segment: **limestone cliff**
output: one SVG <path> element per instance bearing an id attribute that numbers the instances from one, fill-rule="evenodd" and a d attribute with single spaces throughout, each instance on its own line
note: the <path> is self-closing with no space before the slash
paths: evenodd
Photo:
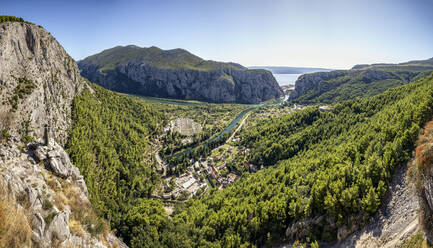
<path id="1" fill-rule="evenodd" d="M 169 50 L 165 51 L 155 47 L 147 48 L 141 48 L 133 46 L 117 47 L 107 50 L 78 62 L 82 75 L 92 81 L 112 90 L 139 95 L 148 96 L 207 101 L 221 103 L 229 102 L 246 103 L 257 103 L 283 96 L 283 92 L 270 72 L 265 70 L 249 70 L 237 64 L 206 61 L 181 49 Z"/>
<path id="2" fill-rule="evenodd" d="M 290 95 L 289 100 L 296 103 L 309 104 L 324 103 L 329 104 L 346 100 L 358 97 L 367 97 L 376 95 L 390 88 L 402 85 L 418 79 L 429 74 L 433 71 L 433 64 L 432 66 L 430 60 L 418 61 L 416 65 L 410 62 L 399 64 L 384 64 L 362 65 L 356 65 L 350 70 L 340 70 L 328 72 L 320 72 L 302 75 L 296 82 L 294 91 Z"/>
<path id="3" fill-rule="evenodd" d="M 5 130 L 17 141 L 24 138 L 41 137 L 43 133 L 44 125 L 51 121 L 54 128 L 53 133 L 58 143 L 65 144 L 70 123 L 71 104 L 74 96 L 79 93 L 85 84 L 79 73 L 77 65 L 56 40 L 43 28 L 30 24 L 14 22 L 0 23 L 0 119 L 2 119 L 0 129 Z"/>
<path id="4" fill-rule="evenodd" d="M 70 162 L 68 154 L 61 147 L 67 142 L 68 134 L 71 124 L 72 101 L 87 85 L 86 80 L 81 77 L 76 63 L 53 37 L 41 27 L 29 23 L 19 22 L 2 22 L 0 26 L 0 193 L 0 247 L 122 247 L 126 246 L 110 232 L 108 224 L 94 213 L 87 197 L 87 187 L 78 169 Z M 48 142 L 42 141 L 45 133 Z M 50 128 L 44 129 L 48 123 Z"/>

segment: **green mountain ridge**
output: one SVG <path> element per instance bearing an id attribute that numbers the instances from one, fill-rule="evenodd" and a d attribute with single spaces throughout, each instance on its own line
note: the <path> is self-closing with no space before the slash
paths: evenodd
<path id="1" fill-rule="evenodd" d="M 352 69 L 356 69 L 379 68 L 383 69 L 387 68 L 391 69 L 394 68 L 398 68 L 398 66 L 402 66 L 403 69 L 406 67 L 403 67 L 403 66 L 407 66 L 406 68 L 411 68 L 409 66 L 421 66 L 420 70 L 424 70 L 424 67 L 428 67 L 433 66 L 433 58 L 429 58 L 431 59 L 421 60 L 416 60 L 395 64 L 389 63 L 385 63 L 365 64 L 361 64 L 353 66 Z M 412 70 L 417 70 L 414 68 L 412 68 Z"/>
<path id="2" fill-rule="evenodd" d="M 179 48 L 168 50 L 164 50 L 154 46 L 147 48 L 142 48 L 135 45 L 130 45 L 126 46 L 117 46 L 113 48 L 105 50 L 100 53 L 90 56 L 77 62 L 83 64 L 91 64 L 99 67 L 100 71 L 110 70 L 115 68 L 117 64 L 122 64 L 134 59 L 141 61 L 145 64 L 154 66 L 158 68 L 173 69 L 187 69 L 209 71 L 224 68 L 228 68 L 238 70 L 243 70 L 247 68 L 233 63 L 225 63 L 209 60 L 205 60 L 183 49 Z"/>
<path id="3" fill-rule="evenodd" d="M 432 58 L 431 60 L 415 61 L 397 64 L 386 64 L 356 65 L 350 70 L 342 70 L 327 72 L 321 72 L 302 75 L 297 81 L 295 85 L 295 89 L 290 95 L 290 101 L 294 103 L 309 104 L 329 104 L 359 97 L 368 97 L 376 95 L 390 88 L 406 84 L 412 81 L 415 81 L 430 74 L 433 70 Z"/>

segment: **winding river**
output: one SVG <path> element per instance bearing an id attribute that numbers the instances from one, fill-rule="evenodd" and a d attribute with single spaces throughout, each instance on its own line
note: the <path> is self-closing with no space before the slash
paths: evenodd
<path id="1" fill-rule="evenodd" d="M 205 141 L 201 142 L 201 144 L 206 143 L 212 142 L 222 137 L 226 134 L 230 133 L 244 117 L 248 113 L 253 110 L 261 107 L 277 105 L 282 104 L 286 98 L 279 98 L 270 103 L 255 104 L 245 105 L 250 107 L 243 111 L 225 128 L 216 136 Z M 204 105 L 209 104 L 205 102 L 191 101 L 187 101 L 167 99 L 148 97 L 136 96 L 138 97 L 151 102 L 174 105 L 185 106 L 197 106 Z M 186 151 L 180 151 L 173 155 L 178 156 Z M 191 147 L 187 149 L 191 149 L 195 147 Z M 198 143 L 196 146 L 200 145 Z"/>
<path id="2" fill-rule="evenodd" d="M 242 120 L 245 115 L 251 111 L 257 108 L 265 106 L 277 105 L 283 103 L 285 99 L 283 98 L 278 98 L 280 99 L 276 99 L 271 103 L 253 104 L 245 105 L 251 107 L 243 111 L 224 129 L 216 136 L 207 141 L 211 142 L 222 137 L 225 133 L 230 133 L 232 129 L 236 127 L 238 123 Z M 184 101 L 180 100 L 168 99 L 149 97 L 137 96 L 147 101 L 165 104 L 184 106 L 197 106 L 209 104 L 210 103 L 195 101 Z"/>

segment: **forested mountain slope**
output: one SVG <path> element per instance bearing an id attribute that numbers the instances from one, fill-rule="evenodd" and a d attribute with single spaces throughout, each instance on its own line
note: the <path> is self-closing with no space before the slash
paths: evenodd
<path id="1" fill-rule="evenodd" d="M 327 241 L 336 240 L 338 229 L 353 225 L 362 225 L 376 212 L 386 192 L 386 187 L 395 168 L 408 160 L 420 128 L 433 114 L 433 77 L 429 76 L 423 80 L 389 90 L 375 97 L 347 101 L 335 106 L 332 112 L 320 112 L 316 109 L 311 108 L 278 120 L 270 120 L 243 135 L 253 150 L 252 153 L 272 160 L 268 163 L 275 165 L 244 178 L 236 184 L 224 190 L 215 192 L 202 200 L 193 202 L 186 212 L 178 214 L 174 219 L 183 219 L 191 228 L 193 239 L 198 243 L 234 247 L 251 244 L 263 244 L 282 239 L 303 239 Z M 305 128 L 298 128 L 293 124 L 299 120 Z M 265 147 L 271 139 L 273 144 Z"/>
<path id="2" fill-rule="evenodd" d="M 314 104 L 318 103 L 327 104 L 348 100 L 357 97 L 367 97 L 376 95 L 390 88 L 406 84 L 428 75 L 433 71 L 432 59 L 427 60 L 413 61 L 399 64 L 388 64 L 356 65 L 350 70 L 343 70 L 327 72 L 321 72 L 302 75 L 296 82 L 295 90 L 291 93 L 290 98 L 291 102 L 305 104 Z"/>
<path id="3" fill-rule="evenodd" d="M 129 242 L 133 234 L 132 229 L 136 226 L 128 222 L 128 214 L 133 207 L 139 204 L 141 198 L 148 199 L 160 179 L 155 169 L 155 163 L 151 149 L 151 141 L 165 125 L 165 116 L 161 113 L 152 109 L 151 105 L 133 97 L 125 96 L 112 92 L 92 83 L 94 91 L 93 95 L 88 89 L 74 99 L 74 105 L 72 117 L 74 124 L 67 146 L 67 150 L 72 160 L 84 175 L 90 195 L 90 199 L 98 213 L 105 217 L 124 239 Z M 148 204 L 156 204 L 161 214 L 165 214 L 160 202 L 155 201 Z M 156 224 L 151 228 L 157 228 Z"/>
<path id="4" fill-rule="evenodd" d="M 266 121 L 242 133 L 243 143 L 252 149 L 250 162 L 269 167 L 257 173 L 245 176 L 237 183 L 223 190 L 215 191 L 201 199 L 190 201 L 185 208 L 178 208 L 173 217 L 169 218 L 164 211 L 160 201 L 148 199 L 150 190 L 155 181 L 148 163 L 143 165 L 144 176 L 140 176 L 134 165 L 141 164 L 145 157 L 129 154 L 131 146 L 137 149 L 137 145 L 129 145 L 125 135 L 130 134 L 137 141 L 157 131 L 159 124 L 164 118 L 137 115 L 137 111 L 125 111 L 132 104 L 144 109 L 140 113 L 149 111 L 138 102 L 133 102 L 126 96 L 119 96 L 97 87 L 95 96 L 85 94 L 75 100 L 74 119 L 77 124 L 68 147 L 72 157 L 90 181 L 98 181 L 90 191 L 93 201 L 102 214 L 112 220 L 112 224 L 132 247 L 155 247 L 159 246 L 174 247 L 233 247 L 270 244 L 284 240 L 308 240 L 331 241 L 337 239 L 337 234 L 343 230 L 355 230 L 367 222 L 379 207 L 395 168 L 408 160 L 420 128 L 433 114 L 433 77 L 429 76 L 421 80 L 388 90 L 374 97 L 349 100 L 333 106 L 332 111 L 322 112 L 313 107 L 280 118 Z M 111 121 L 122 120 L 120 127 L 127 126 L 117 131 L 108 131 Z M 109 142 L 104 136 L 113 138 L 116 132 L 118 137 Z M 88 116 L 94 116 L 94 122 L 90 123 Z M 134 125 L 128 124 L 132 118 L 136 120 Z M 108 144 L 109 149 L 103 148 L 101 144 Z M 110 172 L 105 174 L 100 168 Z M 182 245 L 176 242 L 181 239 Z"/>
<path id="5" fill-rule="evenodd" d="M 142 48 L 135 46 L 118 46 L 88 57 L 78 62 L 82 75 L 108 89 L 121 92 L 147 96 L 194 100 L 222 103 L 230 102 L 245 103 L 256 103 L 283 96 L 282 91 L 271 72 L 264 70 L 250 70 L 238 64 L 232 63 L 225 63 L 202 59 L 182 49 L 164 50 L 156 47 Z"/>

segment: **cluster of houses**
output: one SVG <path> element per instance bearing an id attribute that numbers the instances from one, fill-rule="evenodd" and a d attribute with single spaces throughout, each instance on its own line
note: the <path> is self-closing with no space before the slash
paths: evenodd
<path id="1" fill-rule="evenodd" d="M 220 172 L 221 171 L 226 169 L 226 165 L 224 162 L 221 166 L 216 166 L 213 162 L 213 158 L 208 158 L 208 160 L 206 161 L 200 161 L 202 162 L 196 161 L 194 164 L 194 168 L 200 170 L 197 172 L 201 173 L 201 172 L 205 174 L 208 180 L 209 184 L 213 187 L 217 187 L 222 188 L 227 186 L 230 184 L 235 182 L 235 181 L 238 177 L 236 174 L 232 173 L 227 174 L 227 176 L 222 176 Z M 219 160 L 224 159 L 227 157 L 224 155 L 222 156 L 217 156 L 216 155 L 215 160 Z M 213 185 L 216 184 L 218 185 Z"/>
<path id="2" fill-rule="evenodd" d="M 232 172 L 223 177 L 219 171 L 226 170 L 226 164 L 224 163 L 217 167 L 213 160 L 221 160 L 226 158 L 225 154 L 220 156 L 211 157 L 198 161 L 190 160 L 191 165 L 187 168 L 185 173 L 177 177 L 169 177 L 165 179 L 164 188 L 166 193 L 163 194 L 160 198 L 167 200 L 179 199 L 183 196 L 193 197 L 193 196 L 207 191 L 209 187 L 214 187 L 223 188 L 235 182 L 240 177 Z"/>
<path id="3" fill-rule="evenodd" d="M 229 145 L 226 147 L 217 149 L 226 149 L 218 151 L 216 155 L 203 158 L 198 161 L 190 160 L 190 164 L 185 173 L 177 177 L 169 177 L 165 179 L 164 188 L 164 194 L 156 197 L 166 200 L 183 200 L 188 198 L 206 192 L 211 187 L 223 188 L 235 182 L 239 177 L 236 173 L 228 172 L 226 164 L 224 161 L 234 150 L 233 146 Z M 192 120 L 185 118 L 180 118 L 172 122 L 165 130 L 187 131 L 191 133 L 196 133 L 202 130 L 200 126 Z M 258 118 L 269 118 L 285 114 L 304 109 L 305 106 L 295 104 L 294 106 L 285 106 L 281 108 L 272 108 L 264 113 L 257 113 Z M 250 173 L 254 173 L 263 168 L 263 166 L 257 166 L 245 161 L 244 166 Z M 159 165 L 157 169 L 161 172 L 165 172 L 170 166 L 163 162 L 158 155 Z M 242 155 L 247 155 L 250 151 L 250 149 L 243 147 L 239 149 Z M 231 142 L 239 142 L 242 138 L 238 135 L 231 137 Z M 164 145 L 160 139 L 154 139 L 154 145 L 158 147 Z M 319 106 L 320 111 L 328 111 L 333 110 L 328 106 Z"/>
<path id="4" fill-rule="evenodd" d="M 179 177 L 167 178 L 164 184 L 165 190 L 169 192 L 162 195 L 163 200 L 177 199 L 183 195 L 185 195 L 188 197 L 196 195 L 199 192 L 205 192 L 208 188 L 208 184 L 203 180 L 194 176 L 189 170 L 187 172 L 180 176 Z M 171 180 L 175 181 L 174 182 L 175 188 L 171 188 L 172 186 Z"/>
<path id="5" fill-rule="evenodd" d="M 241 139 L 240 135 L 237 135 L 232 138 L 232 142 L 239 142 Z"/>

